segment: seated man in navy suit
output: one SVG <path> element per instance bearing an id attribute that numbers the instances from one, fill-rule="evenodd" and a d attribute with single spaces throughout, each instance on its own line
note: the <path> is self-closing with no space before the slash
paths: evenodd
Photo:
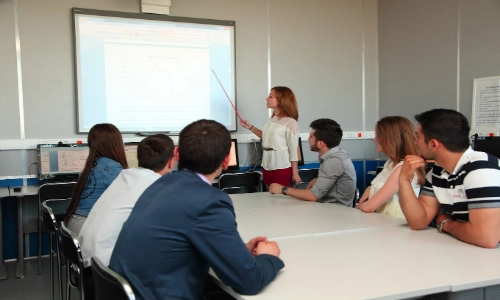
<path id="1" fill-rule="evenodd" d="M 279 256 L 280 251 L 276 242 L 270 242 L 264 237 L 258 237 L 251 240 L 246 244 L 242 241 L 238 232 L 232 202 L 228 195 L 212 187 L 211 183 L 228 165 L 230 157 L 231 136 L 224 126 L 212 120 L 199 120 L 185 127 L 180 133 L 178 146 L 174 150 L 174 155 L 178 162 L 178 172 L 165 175 L 152 184 L 140 197 L 123 227 L 117 241 L 111 257 L 110 268 L 126 278 L 131 285 L 138 299 L 207 299 L 203 291 L 210 267 L 214 270 L 221 281 L 241 294 L 257 294 L 269 283 L 284 266 Z"/>

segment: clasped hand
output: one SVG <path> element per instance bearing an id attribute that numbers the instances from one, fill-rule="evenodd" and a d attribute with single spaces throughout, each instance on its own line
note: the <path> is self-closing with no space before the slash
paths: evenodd
<path id="1" fill-rule="evenodd" d="M 272 183 L 271 186 L 270 184 L 268 189 L 270 193 L 271 194 L 278 194 L 282 192 L 282 188 L 284 187 L 280 184 L 276 183 Z"/>
<path id="2" fill-rule="evenodd" d="M 267 254 L 279 257 L 280 253 L 280 250 L 276 242 L 271 242 L 267 240 L 267 237 L 261 236 L 259 236 L 249 241 L 246 245 L 249 251 L 253 256 L 257 256 L 263 254 Z"/>

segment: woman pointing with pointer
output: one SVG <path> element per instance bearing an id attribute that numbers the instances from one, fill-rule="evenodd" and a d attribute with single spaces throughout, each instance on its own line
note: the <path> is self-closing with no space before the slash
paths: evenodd
<path id="1" fill-rule="evenodd" d="M 297 123 L 298 117 L 298 108 L 296 99 L 294 93 L 289 87 L 278 86 L 271 89 L 269 95 L 266 99 L 267 107 L 274 110 L 271 117 L 261 130 L 250 123 L 246 120 L 241 120 L 241 125 L 245 128 L 250 130 L 262 140 L 262 169 L 263 181 L 267 189 L 271 183 L 277 183 L 289 187 L 293 183 L 297 185 L 301 183 L 301 179 L 298 173 L 298 154 L 297 154 L 299 134 L 299 128 Z"/>

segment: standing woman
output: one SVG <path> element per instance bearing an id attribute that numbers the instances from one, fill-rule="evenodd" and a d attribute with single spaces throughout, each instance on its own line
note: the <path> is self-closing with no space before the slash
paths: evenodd
<path id="1" fill-rule="evenodd" d="M 371 186 L 366 189 L 359 202 L 358 208 L 365 212 L 375 212 L 405 219 L 399 203 L 399 176 L 405 155 L 420 155 L 416 142 L 416 135 L 415 130 L 412 124 L 407 118 L 400 116 L 389 116 L 381 119 L 377 122 L 375 130 L 376 136 L 374 140 L 378 152 L 383 152 L 388 158 L 382 170 L 371 182 Z M 415 194 L 418 196 L 421 187 L 424 183 L 425 179 L 425 169 L 422 167 L 416 170 L 412 184 Z"/>
<path id="2" fill-rule="evenodd" d="M 90 130 L 88 136 L 89 155 L 87 158 L 85 166 L 73 190 L 71 201 L 66 211 L 65 222 L 70 230 L 78 235 L 83 224 L 95 203 L 102 194 L 124 168 L 128 167 L 121 133 L 114 125 L 105 123 L 94 125 Z"/>
<path id="3" fill-rule="evenodd" d="M 267 188 L 273 183 L 277 183 L 289 187 L 292 183 L 301 184 L 301 179 L 298 173 L 298 156 L 297 151 L 298 147 L 299 129 L 297 122 L 298 118 L 298 105 L 293 91 L 287 87 L 278 86 L 271 89 L 269 95 L 266 99 L 267 107 L 274 110 L 271 118 L 264 126 L 261 131 L 246 120 L 241 120 L 241 125 L 245 128 L 250 130 L 262 140 L 262 148 L 263 152 L 262 161 L 262 169 L 263 181 Z"/>

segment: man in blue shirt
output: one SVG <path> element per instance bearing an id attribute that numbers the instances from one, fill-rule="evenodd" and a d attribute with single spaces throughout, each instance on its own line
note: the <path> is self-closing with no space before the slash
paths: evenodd
<path id="1" fill-rule="evenodd" d="M 125 223 L 116 243 L 110 262 L 110 268 L 126 278 L 131 285 L 138 299 L 206 299 L 203 289 L 208 276 L 209 266 L 213 269 L 222 282 L 241 294 L 257 294 L 269 283 L 284 266 L 283 262 L 279 259 L 280 250 L 275 242 L 270 242 L 264 237 L 257 237 L 245 244 L 238 233 L 232 201 L 226 194 L 212 187 L 211 183 L 228 165 L 230 157 L 231 136 L 225 127 L 215 121 L 207 120 L 199 120 L 189 125 L 180 132 L 179 143 L 173 153 L 178 162 L 178 172 L 164 175 L 149 187 L 138 200 L 129 218 Z"/>

